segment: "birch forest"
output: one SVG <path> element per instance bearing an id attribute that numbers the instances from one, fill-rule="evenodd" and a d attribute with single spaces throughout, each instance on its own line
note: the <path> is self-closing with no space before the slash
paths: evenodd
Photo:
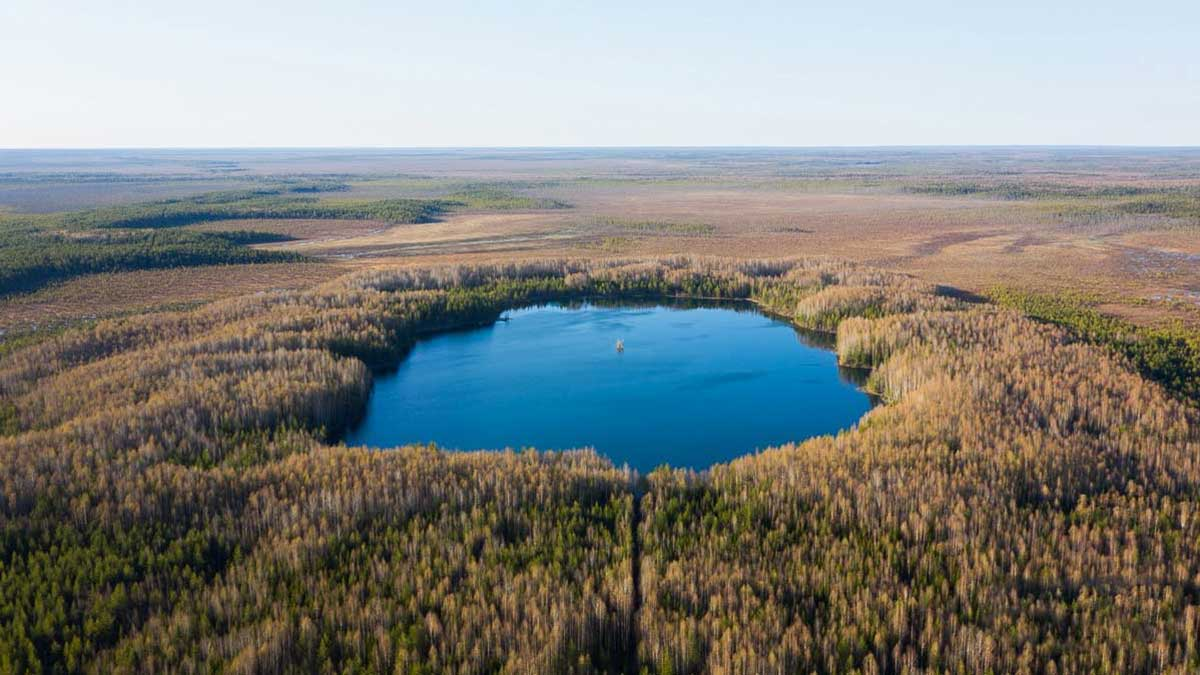
<path id="1" fill-rule="evenodd" d="M 828 259 L 738 260 L 708 257 L 662 257 L 365 269 L 306 290 L 266 292 L 182 310 L 106 320 L 51 336 L 0 357 L 0 672 L 13 673 L 850 673 L 1180 673 L 1200 671 L 1200 429 L 1195 402 L 1147 377 L 1125 353 L 1009 307 L 951 297 L 913 278 Z M 806 328 L 835 332 L 841 363 L 871 369 L 868 387 L 885 400 L 850 431 L 752 454 L 702 473 L 666 467 L 640 476 L 589 450 L 453 452 L 420 446 L 382 450 L 344 446 L 340 436 L 362 413 L 377 369 L 395 366 L 421 336 L 495 321 L 506 310 L 554 301 L 666 298 L 740 298 Z"/>

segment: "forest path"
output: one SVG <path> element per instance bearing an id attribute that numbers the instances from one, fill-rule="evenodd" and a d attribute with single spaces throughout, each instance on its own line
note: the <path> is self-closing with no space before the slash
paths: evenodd
<path id="1" fill-rule="evenodd" d="M 640 480 L 635 478 L 632 488 L 632 512 L 630 521 L 631 533 L 631 565 L 632 599 L 629 623 L 629 633 L 627 641 L 628 649 L 626 656 L 626 673 L 635 674 L 639 672 L 638 643 L 638 616 L 642 603 L 641 575 L 640 571 L 641 563 L 641 551 L 640 526 L 642 519 L 641 503 L 646 491 Z"/>

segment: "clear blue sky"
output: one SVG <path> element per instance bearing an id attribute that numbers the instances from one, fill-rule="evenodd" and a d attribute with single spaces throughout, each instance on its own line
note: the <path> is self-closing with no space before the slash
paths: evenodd
<path id="1" fill-rule="evenodd" d="M 342 0 L 335 2 L 1 0 L 0 5 L 0 147 L 701 145 L 1057 144 L 1200 145 L 1200 0 L 1053 0 L 982 3 L 949 1 L 590 3 Z"/>

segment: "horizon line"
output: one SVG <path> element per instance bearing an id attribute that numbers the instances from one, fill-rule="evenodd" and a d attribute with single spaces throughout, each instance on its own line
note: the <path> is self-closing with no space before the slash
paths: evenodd
<path id="1" fill-rule="evenodd" d="M 346 150 L 369 151 L 410 150 L 436 151 L 457 150 L 720 150 L 857 150 L 884 149 L 1172 149 L 1187 150 L 1200 149 L 1200 145 L 1126 144 L 1121 143 L 1077 144 L 1016 143 L 1012 144 L 875 144 L 853 145 L 461 145 L 365 145 L 264 145 L 260 146 L 248 145 L 206 145 L 95 146 L 42 146 L 36 147 L 0 146 L 0 152 L 162 151 L 209 151 L 232 150 L 287 151 L 323 151 Z"/>

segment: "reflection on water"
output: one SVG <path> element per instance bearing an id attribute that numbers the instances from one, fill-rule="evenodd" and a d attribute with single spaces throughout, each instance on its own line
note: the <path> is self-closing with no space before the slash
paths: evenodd
<path id="1" fill-rule="evenodd" d="M 384 447 L 426 441 L 454 449 L 538 447 L 545 450 L 592 446 L 615 461 L 646 471 L 663 464 L 701 469 L 759 449 L 852 427 L 873 403 L 859 388 L 865 372 L 837 367 L 831 335 L 798 330 L 758 311 L 751 303 L 688 301 L 676 303 L 585 303 L 532 307 L 505 313 L 503 321 L 484 327 L 442 334 L 420 341 L 394 371 L 378 375 L 365 417 L 345 438 L 348 444 Z"/>
<path id="2" fill-rule="evenodd" d="M 836 335 L 833 333 L 811 330 L 799 327 L 793 327 L 797 338 L 804 346 L 832 351 L 836 351 Z M 839 374 L 845 381 L 861 388 L 867 385 L 870 373 L 870 369 L 843 366 L 839 364 L 838 368 Z M 877 397 L 867 394 L 874 404 L 879 404 Z"/>

